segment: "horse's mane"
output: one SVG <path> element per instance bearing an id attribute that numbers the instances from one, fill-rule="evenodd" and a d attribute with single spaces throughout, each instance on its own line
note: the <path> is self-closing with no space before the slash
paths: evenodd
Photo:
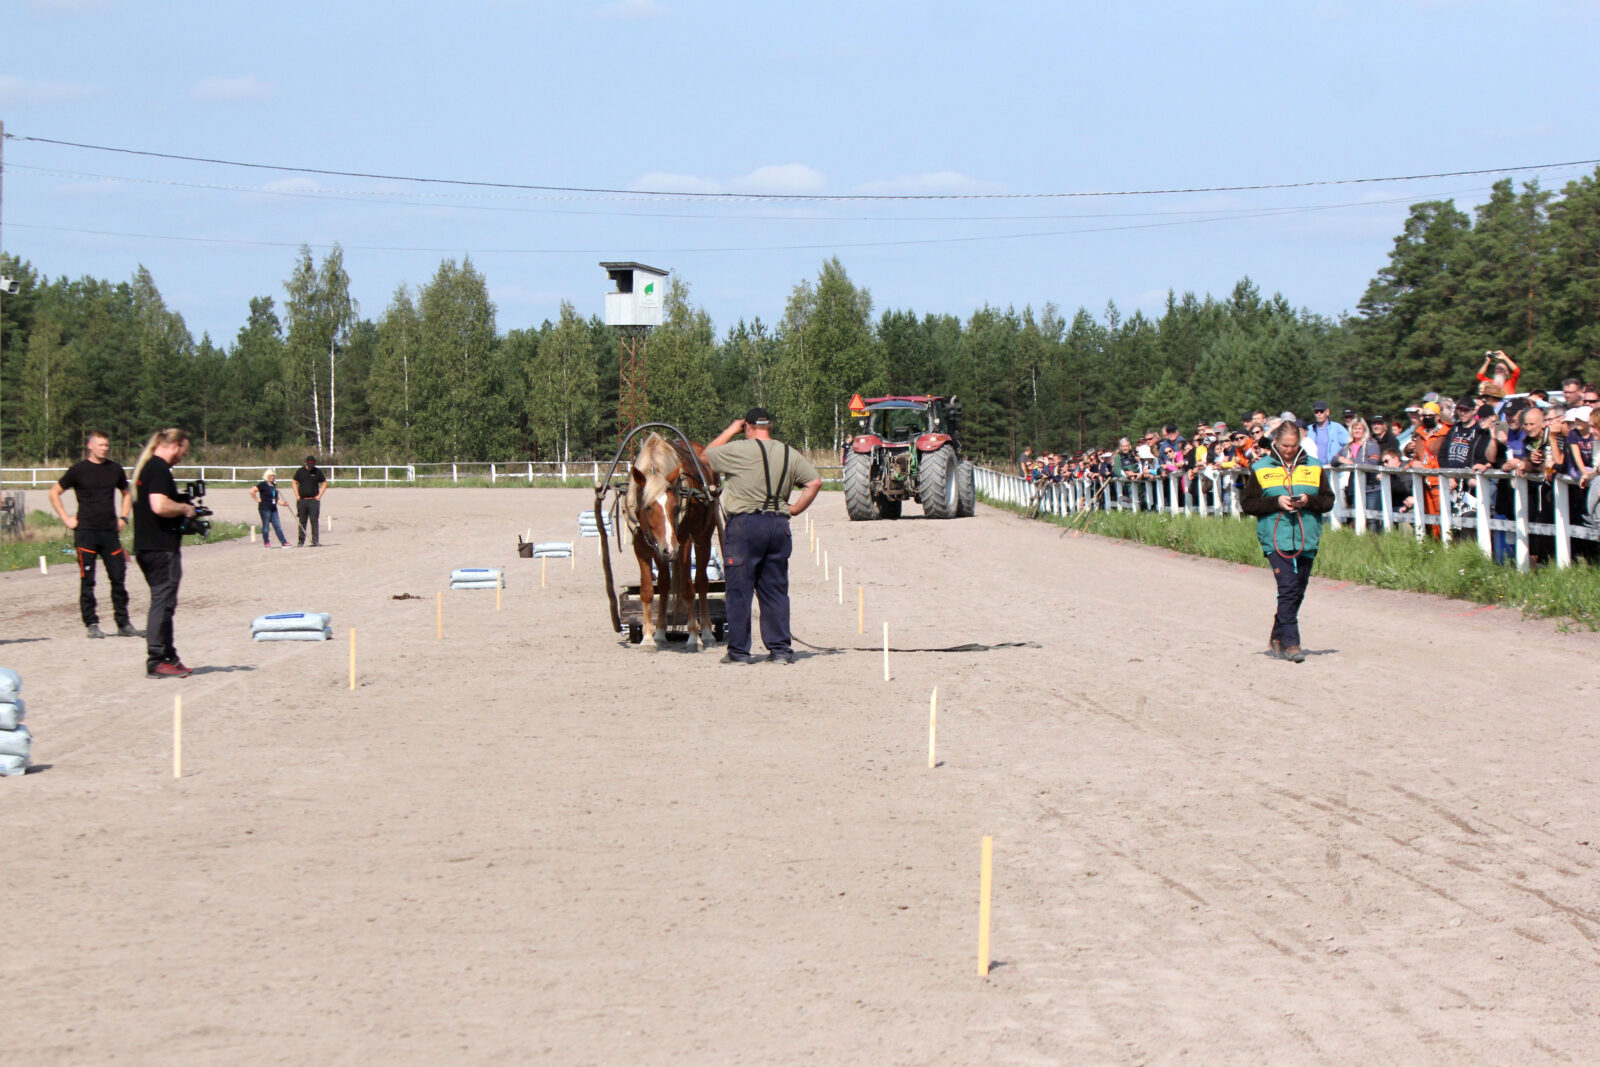
<path id="1" fill-rule="evenodd" d="M 670 478 L 682 463 L 677 450 L 658 433 L 650 432 L 633 464 L 634 469 L 644 475 L 646 481 L 641 495 L 636 484 L 629 488 L 636 494 L 634 502 L 636 506 L 640 503 L 652 501 L 666 489 Z"/>

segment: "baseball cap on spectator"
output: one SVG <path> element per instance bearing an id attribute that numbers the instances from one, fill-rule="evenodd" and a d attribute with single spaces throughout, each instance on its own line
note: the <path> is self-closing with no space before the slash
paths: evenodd
<path id="1" fill-rule="evenodd" d="M 1439 401 L 1440 397 L 1438 393 L 1434 391 L 1430 391 L 1425 393 L 1422 399 L 1424 404 L 1431 403 L 1429 402 L 1436 403 Z"/>
<path id="2" fill-rule="evenodd" d="M 1479 419 L 1488 418 L 1493 418 L 1496 414 L 1496 407 L 1491 404 L 1485 403 L 1479 405 L 1476 410 L 1476 415 Z"/>
<path id="3" fill-rule="evenodd" d="M 770 413 L 765 409 L 758 406 L 748 410 L 744 417 L 744 422 L 758 426 L 769 426 L 772 420 Z"/>
<path id="4" fill-rule="evenodd" d="M 1377 413 L 1370 416 L 1368 420 L 1369 424 L 1374 424 L 1382 423 L 1386 425 L 1389 423 L 1388 417 L 1381 413 Z"/>
<path id="5" fill-rule="evenodd" d="M 1581 406 L 1570 409 L 1567 413 L 1567 417 L 1574 422 L 1579 421 L 1590 421 L 1593 408 L 1586 406 Z"/>
<path id="6" fill-rule="evenodd" d="M 1298 421 L 1292 412 L 1286 410 L 1280 414 L 1279 418 L 1281 422 L 1296 422 Z"/>
<path id="7" fill-rule="evenodd" d="M 1324 401 L 1314 401 L 1312 407 L 1313 413 L 1320 411 L 1329 411 L 1329 405 Z"/>

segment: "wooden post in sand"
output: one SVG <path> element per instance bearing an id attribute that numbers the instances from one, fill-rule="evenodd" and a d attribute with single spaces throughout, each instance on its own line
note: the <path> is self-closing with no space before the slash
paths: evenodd
<path id="1" fill-rule="evenodd" d="M 930 699 L 928 762 L 929 770 L 936 767 L 936 725 L 937 703 L 937 686 L 934 686 Z"/>
<path id="2" fill-rule="evenodd" d="M 978 975 L 986 977 L 990 969 L 990 933 L 993 841 L 992 836 L 985 835 L 982 840 L 980 883 L 980 898 L 978 964 Z"/>
<path id="3" fill-rule="evenodd" d="M 502 591 L 501 586 L 497 585 L 496 588 L 496 610 L 497 612 L 501 610 Z"/>
<path id="4" fill-rule="evenodd" d="M 864 634 L 864 586 L 858 586 L 858 634 Z"/>
<path id="5" fill-rule="evenodd" d="M 889 642 L 888 623 L 885 621 L 883 625 L 883 673 L 885 682 L 890 681 Z"/>
<path id="6" fill-rule="evenodd" d="M 837 589 L 838 604 L 842 607 L 842 590 L 843 586 L 842 579 L 842 567 L 837 569 L 837 577 L 838 591 Z"/>
<path id="7" fill-rule="evenodd" d="M 824 580 L 826 581 L 829 577 L 829 572 L 830 566 L 828 553 L 824 550 L 823 557 Z"/>
<path id="8" fill-rule="evenodd" d="M 349 689 L 353 692 L 356 688 L 356 630 L 352 627 L 349 631 Z"/>
<path id="9" fill-rule="evenodd" d="M 48 571 L 46 557 L 43 555 L 39 555 L 39 567 L 41 575 L 47 575 Z"/>
<path id="10" fill-rule="evenodd" d="M 182 700 L 181 695 L 175 695 L 173 727 L 173 778 L 182 778 Z"/>
<path id="11" fill-rule="evenodd" d="M 545 588 L 547 581 L 547 567 L 548 557 L 541 557 L 541 588 Z"/>

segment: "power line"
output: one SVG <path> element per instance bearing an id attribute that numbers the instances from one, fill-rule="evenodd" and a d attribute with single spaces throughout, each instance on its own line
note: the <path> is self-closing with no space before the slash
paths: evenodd
<path id="1" fill-rule="evenodd" d="M 1253 214 L 1184 219 L 1095 227 L 1011 233 L 848 242 L 828 242 L 783 245 L 656 248 L 630 248 L 631 254 L 648 255 L 733 253 L 759 253 L 954 244 L 1031 239 L 1237 221 L 1306 213 L 1319 208 L 1278 208 L 1257 211 Z M 332 248 L 332 243 L 265 241 L 84 229 L 11 222 L 14 228 L 84 235 L 250 247 L 285 248 Z M 454 254 L 465 252 L 478 255 L 614 255 L 616 248 L 478 248 L 415 246 L 339 245 L 348 251 Z M 1339 207 L 1363 206 L 1359 204 L 1344 204 Z"/>
<path id="2" fill-rule="evenodd" d="M 500 200 L 574 200 L 579 198 L 442 192 L 397 194 L 387 190 L 331 189 L 301 190 L 66 171 L 14 164 L 7 168 L 8 173 L 100 182 L 158 186 L 218 192 L 232 192 L 295 199 L 325 200 L 467 211 L 573 215 L 581 217 L 715 220 L 735 222 L 766 221 L 827 223 L 872 222 L 915 223 L 1001 221 L 1049 221 L 1079 219 L 1145 218 L 1216 215 L 1252 215 L 1261 207 L 1218 207 L 1139 212 L 1092 212 L 1084 213 L 953 215 L 921 216 L 917 215 L 721 214 L 677 212 L 589 211 L 553 208 L 526 208 L 492 204 L 462 204 L 443 202 L 460 198 Z M 1414 196 L 1304 205 L 1284 205 L 1279 208 L 1308 211 L 1382 205 L 1414 201 Z M 1435 198 L 1483 192 L 1483 186 L 1428 194 Z"/>
<path id="3" fill-rule="evenodd" d="M 26 135 L 7 135 L 7 139 L 125 155 L 280 172 L 445 185 L 587 195 L 628 196 L 657 199 L 795 202 L 904 201 L 950 201 L 1122 197 L 1297 189 L 1327 186 L 1387 183 L 1546 170 L 1574 166 L 1600 165 L 1600 159 L 1390 176 L 1308 180 L 1291 182 L 1122 190 L 1016 193 L 866 194 L 794 194 L 715 192 L 689 193 L 664 190 L 629 190 L 605 187 L 569 186 L 401 175 L 243 161 L 93 144 Z"/>

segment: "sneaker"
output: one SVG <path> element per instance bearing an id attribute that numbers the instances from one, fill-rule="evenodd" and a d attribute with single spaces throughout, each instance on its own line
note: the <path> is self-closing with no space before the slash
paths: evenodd
<path id="1" fill-rule="evenodd" d="M 119 625 L 117 632 L 118 636 L 125 637 L 144 637 L 144 632 L 136 629 L 129 623 L 124 623 Z"/>
<path id="2" fill-rule="evenodd" d="M 91 639 L 105 638 L 107 635 L 99 628 L 97 624 L 88 624 L 86 631 L 86 636 Z"/>
<path id="3" fill-rule="evenodd" d="M 723 664 L 750 664 L 756 662 L 753 658 L 746 656 L 736 656 L 730 652 L 724 655 L 719 662 Z"/>
<path id="4" fill-rule="evenodd" d="M 154 668 L 148 669 L 146 677 L 150 679 L 171 678 L 187 678 L 192 672 L 180 663 L 172 663 L 160 662 Z"/>
<path id="5" fill-rule="evenodd" d="M 1282 658 L 1283 654 L 1283 647 L 1280 641 L 1273 637 L 1269 642 L 1269 646 L 1267 650 L 1268 655 L 1273 658 Z"/>
<path id="6" fill-rule="evenodd" d="M 1299 645 L 1286 647 L 1283 651 L 1284 658 L 1294 663 L 1302 663 L 1306 660 L 1306 655 Z"/>

